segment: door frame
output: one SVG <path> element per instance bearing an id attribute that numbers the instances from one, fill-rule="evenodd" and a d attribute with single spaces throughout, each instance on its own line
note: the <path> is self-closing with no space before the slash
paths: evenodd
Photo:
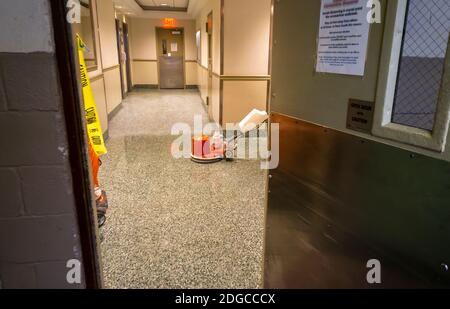
<path id="1" fill-rule="evenodd" d="M 66 6 L 66 1 L 50 1 L 53 30 L 55 41 L 55 51 L 59 76 L 66 128 L 68 137 L 69 159 L 73 183 L 73 194 L 76 205 L 75 211 L 77 216 L 78 230 L 81 245 L 83 277 L 86 288 L 91 289 L 97 289 L 102 288 L 102 275 L 99 250 L 99 243 L 97 231 L 97 219 L 92 180 L 92 172 L 88 162 L 90 161 L 88 151 L 84 115 L 82 105 L 84 101 L 81 95 L 78 58 L 71 32 L 71 25 L 67 22 L 66 17 L 68 10 Z"/>
<path id="2" fill-rule="evenodd" d="M 124 74 L 122 65 L 121 52 L 121 41 L 120 20 L 116 18 L 115 20 L 116 28 L 117 47 L 118 51 L 118 58 L 120 74 L 121 84 L 122 99 L 126 98 L 125 97 L 124 80 Z"/>
<path id="3" fill-rule="evenodd" d="M 214 34 L 213 36 L 214 29 L 214 25 L 213 10 L 207 16 L 206 30 L 207 40 L 207 47 L 208 53 L 207 51 L 208 73 L 207 94 L 207 98 L 208 114 L 210 119 L 214 119 L 213 110 L 212 98 L 213 94 L 213 78 L 214 72 L 213 74 L 214 68 L 213 64 L 214 58 Z M 211 29 L 209 29 L 209 20 L 211 20 Z"/>
<path id="4" fill-rule="evenodd" d="M 128 24 L 124 22 L 122 25 L 123 29 L 124 45 L 126 56 L 126 69 L 127 87 L 128 92 L 131 92 L 133 87 L 132 83 L 131 70 L 130 47 L 129 49 L 129 29 Z"/>
<path id="5" fill-rule="evenodd" d="M 157 26 L 156 28 L 155 26 L 155 34 L 156 42 L 155 46 L 156 52 L 158 84 L 158 89 L 161 90 L 161 82 L 160 67 L 159 46 L 159 30 L 182 30 L 183 34 L 183 77 L 184 89 L 186 89 L 186 37 L 185 39 L 186 32 L 184 27 L 166 28 Z"/>

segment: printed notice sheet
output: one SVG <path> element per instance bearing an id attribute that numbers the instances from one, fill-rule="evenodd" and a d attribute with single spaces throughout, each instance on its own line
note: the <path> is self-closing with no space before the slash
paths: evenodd
<path id="1" fill-rule="evenodd" d="M 368 43 L 370 25 L 367 19 L 370 10 L 367 6 L 367 0 L 322 0 L 320 27 L 319 33 L 316 72 L 320 72 L 340 74 L 362 76 L 364 75 Z"/>

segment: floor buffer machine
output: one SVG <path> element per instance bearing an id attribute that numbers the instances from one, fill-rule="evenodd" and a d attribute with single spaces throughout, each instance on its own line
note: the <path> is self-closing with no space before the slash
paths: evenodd
<path id="1" fill-rule="evenodd" d="M 237 141 L 251 131 L 257 129 L 268 120 L 269 116 L 265 111 L 260 111 L 255 109 L 249 114 L 239 123 L 237 132 L 230 138 L 226 139 L 225 140 L 223 132 L 215 132 L 213 136 L 202 135 L 192 137 L 192 149 L 191 160 L 196 163 L 205 164 L 216 163 L 226 159 L 228 161 L 234 159 L 234 154 L 238 144 Z"/>

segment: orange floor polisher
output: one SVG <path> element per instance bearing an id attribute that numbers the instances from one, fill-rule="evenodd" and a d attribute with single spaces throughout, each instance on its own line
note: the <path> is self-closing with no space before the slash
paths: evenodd
<path id="1" fill-rule="evenodd" d="M 234 158 L 234 154 L 237 147 L 237 140 L 245 136 L 245 134 L 260 127 L 263 123 L 267 121 L 269 117 L 267 112 L 254 109 L 250 114 L 249 114 L 239 123 L 237 131 L 232 138 L 225 139 L 222 132 L 217 132 L 212 136 L 204 135 L 194 136 L 192 139 L 192 149 L 191 160 L 194 162 L 203 164 L 216 163 L 224 160 L 231 160 Z"/>

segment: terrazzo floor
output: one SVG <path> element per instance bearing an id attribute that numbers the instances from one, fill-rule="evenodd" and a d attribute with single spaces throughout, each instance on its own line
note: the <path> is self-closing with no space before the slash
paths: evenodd
<path id="1" fill-rule="evenodd" d="M 172 125 L 181 121 L 193 125 L 194 115 L 201 115 L 206 123 L 207 116 L 198 92 L 193 90 L 166 91 L 146 90 L 131 93 L 124 101 L 122 108 L 110 123 L 109 130 L 110 138 L 107 144 L 109 152 L 102 160 L 100 180 L 108 195 L 110 207 L 106 224 L 101 230 L 103 240 L 101 246 L 105 288 L 262 288 L 265 200 L 264 196 L 266 175 L 256 160 L 240 160 L 209 165 L 198 165 L 187 159 L 174 159 L 171 155 L 171 145 L 176 137 L 170 135 Z"/>

